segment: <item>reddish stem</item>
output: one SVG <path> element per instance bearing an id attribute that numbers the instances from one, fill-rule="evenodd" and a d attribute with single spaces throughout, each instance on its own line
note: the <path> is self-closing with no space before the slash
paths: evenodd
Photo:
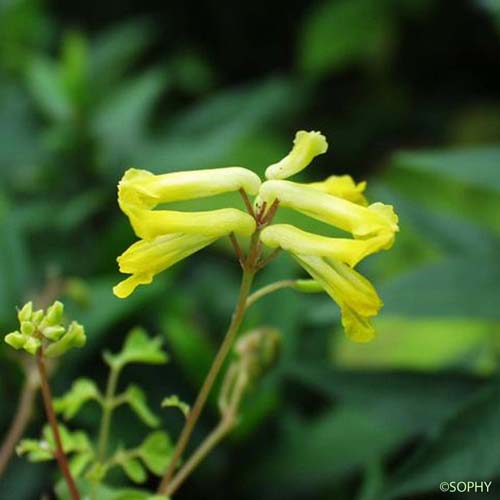
<path id="1" fill-rule="evenodd" d="M 52 402 L 52 395 L 48 380 L 42 347 L 36 355 L 38 371 L 40 376 L 40 384 L 46 415 L 53 434 L 56 447 L 55 456 L 68 487 L 72 500 L 80 500 L 80 496 L 69 468 L 67 458 L 64 452 L 58 425 Z"/>

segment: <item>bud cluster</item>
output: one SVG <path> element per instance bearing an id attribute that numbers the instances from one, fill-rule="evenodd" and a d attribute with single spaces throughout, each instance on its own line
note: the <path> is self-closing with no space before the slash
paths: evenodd
<path id="1" fill-rule="evenodd" d="M 4 341 L 16 350 L 23 349 L 32 355 L 36 354 L 40 348 L 44 345 L 44 355 L 50 358 L 57 357 L 63 354 L 68 350 L 74 347 L 81 347 L 85 344 L 86 340 L 85 332 L 83 326 L 73 320 L 68 327 L 64 327 L 63 320 L 64 306 L 61 302 L 56 301 L 49 307 L 45 311 L 41 309 L 34 311 L 32 301 L 27 303 L 18 311 L 19 329 L 6 335 Z"/>

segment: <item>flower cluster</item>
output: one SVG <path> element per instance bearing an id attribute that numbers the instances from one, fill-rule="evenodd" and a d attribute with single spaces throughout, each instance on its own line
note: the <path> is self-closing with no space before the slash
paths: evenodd
<path id="1" fill-rule="evenodd" d="M 146 171 L 133 169 L 128 170 L 119 184 L 119 206 L 128 217 L 136 234 L 141 240 L 135 243 L 118 258 L 120 271 L 132 275 L 113 288 L 117 297 L 126 297 L 140 284 L 150 283 L 154 276 L 172 265 L 224 236 L 233 234 L 245 236 L 257 235 L 261 243 L 269 248 L 286 250 L 341 308 L 342 322 L 348 336 L 355 341 L 369 341 L 375 333 L 369 319 L 378 313 L 382 303 L 373 285 L 353 268 L 366 256 L 392 246 L 398 227 L 398 219 L 391 206 L 380 203 L 369 204 L 363 194 L 366 183 L 357 184 L 348 176 L 332 176 L 322 182 L 300 183 L 285 180 L 304 169 L 317 155 L 325 153 L 328 147 L 325 137 L 318 132 L 298 131 L 291 152 L 279 162 L 268 167 L 265 174 L 267 180 L 262 182 L 256 174 L 244 168 L 234 167 L 154 175 Z M 212 196 L 237 190 L 243 194 L 256 196 L 253 208 L 249 205 L 247 213 L 234 207 L 202 212 L 185 212 L 156 209 L 159 204 Z M 278 207 L 286 207 L 350 234 L 353 237 L 331 237 L 308 232 L 289 224 L 272 224 L 272 216 Z"/>
<path id="2" fill-rule="evenodd" d="M 49 358 L 58 357 L 70 349 L 76 347 L 81 347 L 85 344 L 86 340 L 85 332 L 83 326 L 73 320 L 67 328 L 63 324 L 64 305 L 60 302 L 56 301 L 45 311 L 41 309 L 34 311 L 32 302 L 28 302 L 18 311 L 19 329 L 6 335 L 4 341 L 16 350 L 22 349 L 32 355 L 36 354 L 43 345 L 44 347 L 44 355 Z"/>

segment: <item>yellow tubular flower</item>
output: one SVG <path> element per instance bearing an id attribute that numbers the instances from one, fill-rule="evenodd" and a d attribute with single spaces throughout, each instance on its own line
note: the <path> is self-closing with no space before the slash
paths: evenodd
<path id="1" fill-rule="evenodd" d="M 178 232 L 216 237 L 233 232 L 246 236 L 252 234 L 255 229 L 255 220 L 249 215 L 239 210 L 232 208 L 228 208 L 199 212 L 186 212 L 162 210 L 148 210 L 131 207 L 128 214 L 132 226 L 137 236 L 146 239 L 150 239 L 162 234 Z"/>
<path id="2" fill-rule="evenodd" d="M 369 318 L 376 315 L 383 304 L 376 291 L 370 283 L 360 274 L 348 266 L 334 259 L 324 259 L 320 257 L 301 255 L 293 255 L 299 264 L 321 285 L 328 294 L 340 306 L 342 317 L 342 324 L 348 337 L 352 340 L 358 342 L 367 342 L 373 339 L 375 332 Z"/>
<path id="3" fill-rule="evenodd" d="M 285 224 L 276 224 L 265 228 L 262 232 L 260 238 L 265 245 L 271 248 L 280 248 L 291 253 L 297 254 L 326 257 L 336 259 L 353 267 L 365 257 L 391 244 L 393 239 L 393 235 L 388 233 L 362 240 L 358 239 L 340 238 L 332 238 L 318 235 L 301 230 L 291 225 Z"/>
<path id="4" fill-rule="evenodd" d="M 167 269 L 181 260 L 214 242 L 218 238 L 196 235 L 188 235 L 180 233 L 176 233 L 156 237 L 150 241 L 140 240 L 132 245 L 117 259 L 120 272 L 133 275 L 113 287 L 113 293 L 120 298 L 124 298 L 131 294 L 138 285 L 151 283 L 155 275 Z"/>
<path id="5" fill-rule="evenodd" d="M 265 173 L 266 179 L 285 179 L 299 172 L 309 165 L 315 156 L 325 153 L 328 149 L 328 145 L 325 137 L 320 132 L 310 131 L 312 132 L 300 131 L 295 134 L 294 145 L 291 151 L 287 156 L 277 163 L 270 166 L 266 169 Z"/>
<path id="6" fill-rule="evenodd" d="M 366 182 L 364 181 L 356 184 L 350 175 L 345 175 L 339 176 L 333 175 L 321 182 L 308 183 L 307 186 L 312 187 L 321 191 L 347 200 L 360 205 L 367 206 L 368 202 L 363 193 L 366 187 Z"/>
<path id="7" fill-rule="evenodd" d="M 397 223 L 398 219 L 391 206 L 380 203 L 375 203 L 367 207 L 364 207 L 344 199 L 319 191 L 313 187 L 289 181 L 274 180 L 263 182 L 258 197 L 269 205 L 278 198 L 281 206 L 289 207 L 311 217 L 351 233 L 357 238 L 364 238 L 385 233 L 394 234 L 398 229 Z"/>
<path id="8" fill-rule="evenodd" d="M 126 213 L 129 206 L 134 205 L 144 208 L 153 208 L 158 204 L 213 196 L 223 193 L 237 191 L 242 188 L 250 195 L 256 195 L 261 185 L 259 177 L 249 170 L 239 167 L 229 167 L 224 168 L 178 172 L 156 175 L 144 170 L 130 169 L 126 171 L 118 186 L 119 192 L 119 206 Z"/>
<path id="9" fill-rule="evenodd" d="M 136 234 L 141 240 L 135 243 L 118 258 L 120 271 L 131 275 L 112 289 L 117 297 L 124 298 L 131 294 L 139 284 L 150 284 L 154 276 L 197 251 L 211 244 L 219 238 L 234 233 L 242 235 L 250 235 L 256 230 L 256 223 L 253 217 L 239 209 L 229 208 L 199 212 L 184 212 L 168 210 L 153 210 L 158 204 L 211 196 L 242 189 L 249 194 L 257 194 L 261 183 L 259 176 L 239 166 L 219 169 L 181 172 L 161 175 L 155 175 L 144 170 L 130 169 L 126 171 L 118 187 L 118 199 L 121 210 L 127 215 Z"/>

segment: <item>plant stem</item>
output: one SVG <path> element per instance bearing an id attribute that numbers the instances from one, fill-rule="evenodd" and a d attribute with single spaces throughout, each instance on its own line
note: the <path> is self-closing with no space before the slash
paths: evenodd
<path id="1" fill-rule="evenodd" d="M 66 456 L 64 451 L 57 420 L 55 414 L 52 401 L 52 395 L 48 380 L 44 358 L 43 347 L 41 347 L 36 356 L 38 370 L 40 378 L 40 385 L 47 419 L 51 428 L 56 447 L 55 454 L 57 461 L 68 487 L 72 500 L 80 500 L 80 496 L 77 489 L 75 482 L 71 474 Z"/>
<path id="2" fill-rule="evenodd" d="M 103 409 L 99 433 L 98 444 L 97 451 L 98 449 L 98 461 L 102 463 L 106 457 L 112 414 L 114 407 L 114 398 L 117 386 L 120 371 L 120 367 L 111 365 L 108 379 L 106 389 L 104 400 L 102 405 Z"/>
<path id="3" fill-rule="evenodd" d="M 257 245 L 254 243 L 250 251 L 247 264 L 243 272 L 239 296 L 236 305 L 229 328 L 209 371 L 207 375 L 193 407 L 189 414 L 176 446 L 172 457 L 166 472 L 159 486 L 158 493 L 165 495 L 169 487 L 169 484 L 174 473 L 177 465 L 186 447 L 194 427 L 200 416 L 211 389 L 233 344 L 233 343 L 243 319 L 246 306 L 246 302 L 254 278 L 255 272 L 253 266 L 255 262 L 257 253 L 253 248 Z M 258 240 L 255 237 L 254 242 Z"/>
<path id="4" fill-rule="evenodd" d="M 38 389 L 39 385 L 38 377 L 35 377 L 36 371 L 34 364 L 25 364 L 25 378 L 20 398 L 18 404 L 16 412 L 0 449 L 0 477 L 1 477 L 15 449 L 16 444 L 19 442 L 31 417 L 36 393 Z"/>
<path id="5" fill-rule="evenodd" d="M 295 287 L 295 280 L 281 280 L 263 287 L 259 289 L 250 295 L 247 299 L 246 304 L 246 308 L 248 308 L 263 297 L 276 291 L 285 288 Z"/>
<path id="6" fill-rule="evenodd" d="M 237 421 L 237 414 L 244 391 L 247 386 L 248 382 L 246 374 L 242 374 L 238 378 L 231 403 L 224 413 L 220 422 L 215 428 L 205 439 L 173 478 L 166 491 L 167 496 L 173 495 L 185 480 L 193 471 L 233 428 Z"/>

